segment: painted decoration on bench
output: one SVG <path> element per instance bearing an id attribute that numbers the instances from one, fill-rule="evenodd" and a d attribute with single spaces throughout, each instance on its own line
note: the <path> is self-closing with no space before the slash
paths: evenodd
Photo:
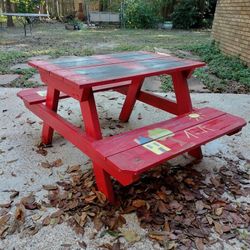
<path id="1" fill-rule="evenodd" d="M 47 91 L 45 90 L 41 91 L 37 91 L 37 94 L 43 97 L 46 97 L 47 95 Z"/>
<path id="2" fill-rule="evenodd" d="M 195 138 L 199 138 L 200 135 L 203 134 L 207 133 L 211 131 L 214 131 L 214 129 L 209 128 L 204 125 L 198 125 L 193 127 L 192 127 L 184 130 L 184 132 L 188 139 L 193 138 L 191 137 Z"/>
<path id="3" fill-rule="evenodd" d="M 160 155 L 171 150 L 171 149 L 160 143 L 156 141 L 152 141 L 152 139 L 154 140 L 158 139 L 159 140 L 164 140 L 170 137 L 174 136 L 174 134 L 172 131 L 165 129 L 160 128 L 156 128 L 152 130 L 149 130 L 148 133 L 148 137 L 140 136 L 136 139 L 134 140 L 137 144 L 141 145 L 145 148 L 158 155 Z"/>
<path id="4" fill-rule="evenodd" d="M 153 139 L 165 140 L 167 138 L 171 137 L 175 135 L 172 131 L 168 130 L 169 129 L 155 128 L 157 129 L 149 130 L 148 133 L 149 137 Z"/>
<path id="5" fill-rule="evenodd" d="M 198 113 L 192 113 L 188 115 L 189 118 L 194 119 L 197 121 L 202 120 L 203 117 L 204 116 Z"/>

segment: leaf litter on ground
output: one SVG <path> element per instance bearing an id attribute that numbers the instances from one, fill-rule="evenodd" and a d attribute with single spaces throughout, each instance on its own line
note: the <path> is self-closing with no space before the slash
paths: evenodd
<path id="1" fill-rule="evenodd" d="M 115 206 L 110 205 L 104 195 L 96 189 L 95 179 L 91 170 L 82 172 L 79 165 L 69 167 L 66 172 L 70 175 L 71 179 L 66 181 L 59 181 L 55 184 L 42 186 L 48 193 L 47 200 L 38 204 L 35 200 L 33 195 L 23 198 L 15 214 L 17 220 L 25 222 L 26 210 L 37 209 L 44 207 L 56 207 L 57 211 L 43 218 L 39 217 L 33 220 L 35 224 L 39 223 L 43 226 L 54 225 L 66 222 L 79 234 L 84 234 L 85 225 L 92 221 L 96 230 L 102 232 L 99 237 L 107 233 L 115 238 L 124 237 L 130 244 L 140 240 L 138 233 L 123 226 L 127 223 L 124 214 L 135 212 L 141 227 L 148 231 L 147 238 L 159 242 L 159 244 L 167 249 L 186 249 L 191 248 L 202 249 L 219 241 L 211 236 L 216 233 L 220 240 L 238 238 L 247 246 L 249 246 L 249 240 L 240 238 L 239 229 L 248 229 L 250 222 L 250 206 L 235 202 L 224 196 L 225 192 L 233 197 L 246 196 L 245 186 L 239 181 L 250 178 L 247 173 L 237 168 L 237 163 L 230 161 L 227 167 L 221 167 L 217 174 L 206 183 L 206 171 L 196 171 L 191 163 L 185 167 L 165 165 L 154 169 L 142 176 L 140 181 L 127 187 L 120 186 L 117 182 L 113 181 L 114 188 L 118 202 Z M 1 237 L 8 235 L 8 220 L 0 227 Z M 0 222 L 5 220 L 0 217 Z"/>

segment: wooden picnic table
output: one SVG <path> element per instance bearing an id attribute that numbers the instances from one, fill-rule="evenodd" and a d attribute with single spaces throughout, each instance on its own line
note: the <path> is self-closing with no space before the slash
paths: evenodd
<path id="1" fill-rule="evenodd" d="M 141 52 L 130 52 L 65 59 L 59 59 L 44 61 L 29 61 L 30 65 L 38 69 L 42 80 L 48 87 L 42 88 L 21 90 L 18 95 L 24 102 L 27 108 L 43 120 L 42 140 L 43 144 L 51 144 L 54 129 L 58 132 L 83 152 L 91 158 L 98 188 L 111 202 L 115 201 L 113 190 L 110 178 L 111 175 L 124 186 L 128 185 L 139 179 L 142 173 L 176 156 L 186 152 L 197 159 L 202 159 L 201 145 L 224 135 L 231 135 L 239 131 L 246 123 L 243 119 L 227 113 L 209 107 L 200 109 L 193 108 L 188 87 L 187 80 L 195 69 L 206 65 L 202 62 L 177 58 L 173 56 L 140 51 Z M 94 96 L 94 92 L 112 89 L 126 96 L 119 118 L 122 122 L 128 122 L 136 101 L 140 101 L 175 115 L 176 117 L 159 123 L 153 124 L 137 129 L 107 138 L 102 137 Z M 154 76 L 168 73 L 172 78 L 176 102 L 149 92 L 141 90 L 145 77 Z M 57 113 L 58 101 L 64 98 L 73 98 L 79 101 L 85 127 L 84 131 L 67 121 Z"/>
<path id="2" fill-rule="evenodd" d="M 27 33 L 27 24 L 30 28 L 30 33 L 32 34 L 33 23 L 36 18 L 47 17 L 48 19 L 49 15 L 50 14 L 46 14 L 28 13 L 0 13 L 0 15 L 7 16 L 13 16 L 17 18 L 23 25 L 25 37 L 26 37 Z"/>

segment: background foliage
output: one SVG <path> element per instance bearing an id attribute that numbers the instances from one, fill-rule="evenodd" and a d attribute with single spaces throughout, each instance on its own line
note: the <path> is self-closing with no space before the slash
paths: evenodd
<path id="1" fill-rule="evenodd" d="M 134 0 L 126 0 L 125 2 L 124 15 L 124 19 L 126 27 L 131 28 L 154 28 L 158 22 L 162 19 L 159 12 L 159 8 L 157 4 L 152 1 Z M 155 1 L 158 2 L 157 0 Z"/>
<path id="2" fill-rule="evenodd" d="M 203 27 L 208 28 L 212 26 L 212 23 L 216 5 L 217 1 L 218 0 L 181 0 L 175 7 L 172 15 L 173 27 L 176 28 L 184 29 L 197 28 L 201 28 Z"/>

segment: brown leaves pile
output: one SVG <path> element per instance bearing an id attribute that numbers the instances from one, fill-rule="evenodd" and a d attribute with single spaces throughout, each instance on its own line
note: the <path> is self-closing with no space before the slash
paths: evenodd
<path id="1" fill-rule="evenodd" d="M 184 249 L 191 248 L 202 249 L 206 246 L 216 243 L 217 239 L 212 238 L 212 233 L 216 232 L 221 239 L 226 240 L 237 238 L 248 247 L 250 243 L 249 238 L 241 236 L 239 229 L 249 229 L 250 219 L 250 208 L 245 204 L 234 203 L 224 197 L 225 192 L 233 197 L 246 196 L 249 192 L 248 184 L 250 175 L 238 169 L 236 163 L 231 162 L 227 167 L 222 167 L 215 176 L 206 181 L 207 171 L 198 172 L 190 165 L 185 167 L 177 166 L 162 166 L 142 176 L 141 180 L 133 185 L 126 187 L 122 187 L 114 181 L 114 189 L 119 202 L 116 206 L 110 205 L 103 194 L 97 191 L 92 171 L 82 172 L 79 166 L 73 166 L 68 168 L 67 172 L 71 177 L 70 181 L 61 181 L 53 185 L 42 186 L 48 193 L 48 202 L 42 202 L 41 206 L 58 208 L 56 212 L 44 218 L 42 222 L 43 226 L 59 224 L 66 221 L 77 233 L 84 234 L 84 227 L 88 221 L 93 221 L 95 227 L 98 231 L 102 230 L 116 237 L 120 235 L 128 239 L 132 238 L 138 240 L 134 235 L 123 233 L 119 230 L 126 222 L 124 215 L 135 211 L 142 228 L 146 228 L 150 239 L 157 241 L 167 249 Z M 8 219 L 8 213 L 0 217 L 0 237 L 5 229 L 4 225 Z M 27 199 L 29 209 L 37 205 L 31 197 Z M 24 214 L 17 212 L 16 216 L 21 219 Z M 25 199 L 21 204 L 26 208 Z"/>
<path id="2" fill-rule="evenodd" d="M 247 191 L 240 185 L 250 178 L 247 174 L 232 166 L 231 168 L 222 167 L 216 176 L 210 179 L 209 184 L 205 184 L 206 173 L 201 173 L 193 169 L 191 165 L 184 167 L 174 167 L 166 166 L 160 167 L 141 177 L 141 181 L 128 187 L 121 187 L 118 183 L 114 182 L 114 188 L 119 201 L 118 205 L 114 206 L 110 205 L 103 194 L 97 191 L 95 185 L 95 180 L 91 171 L 82 173 L 78 166 L 71 167 L 67 171 L 71 176 L 71 182 L 57 182 L 58 189 L 54 188 L 50 190 L 48 196 L 49 202 L 42 205 L 56 207 L 61 211 L 60 216 L 55 223 L 59 223 L 66 218 L 69 224 L 74 228 L 77 233 L 84 234 L 84 226 L 87 221 L 93 221 L 95 227 L 98 231 L 102 229 L 120 233 L 119 229 L 126 221 L 123 215 L 128 213 L 135 212 L 142 227 L 149 230 L 148 237 L 159 242 L 168 249 L 171 247 L 186 248 L 195 247 L 198 249 L 203 249 L 205 245 L 215 244 L 215 240 L 211 238 L 211 233 L 215 231 L 223 239 L 228 240 L 236 237 L 240 238 L 238 228 L 248 228 L 250 221 L 250 211 L 249 207 L 238 204 L 234 204 L 221 196 L 226 192 L 236 197 L 247 195 Z M 165 246 L 167 241 L 170 246 Z"/>

